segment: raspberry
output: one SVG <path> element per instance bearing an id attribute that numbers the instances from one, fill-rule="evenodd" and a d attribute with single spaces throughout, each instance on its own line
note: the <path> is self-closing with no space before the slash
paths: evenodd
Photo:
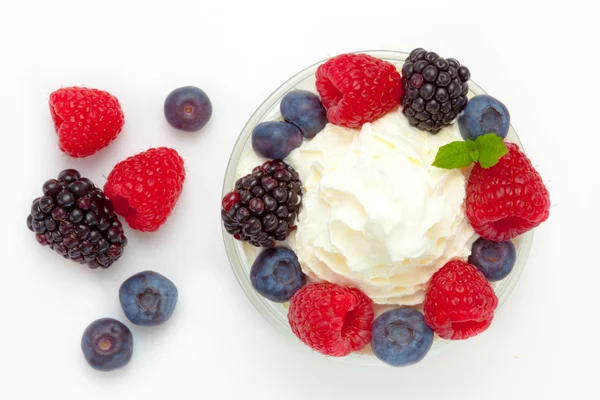
<path id="1" fill-rule="evenodd" d="M 548 218 L 550 207 L 549 193 L 540 176 L 529 160 L 516 144 L 506 143 L 509 153 L 500 159 L 499 163 L 485 170 L 478 163 L 474 166 L 468 181 L 466 193 L 466 214 L 468 219 L 476 232 L 486 239 L 498 242 L 510 240 L 517 236 L 538 226 Z"/>
<path id="2" fill-rule="evenodd" d="M 491 324 L 495 310 L 498 304 L 498 300 L 492 288 L 481 272 L 474 266 L 458 259 L 447 263 L 438 271 L 432 277 L 425 297 L 424 306 L 425 321 L 441 338 L 455 340 L 466 339 L 485 331 Z"/>
<path id="3" fill-rule="evenodd" d="M 374 317 L 372 302 L 367 296 L 357 289 L 349 288 L 327 282 L 304 286 L 291 298 L 288 319 L 292 330 L 301 341 L 318 352 L 326 355 L 340 357 L 345 356 L 352 352 L 363 349 L 371 341 L 371 329 Z"/>
<path id="4" fill-rule="evenodd" d="M 357 128 L 366 123 L 374 121 L 399 105 L 402 93 L 401 77 L 395 66 L 390 63 L 366 54 L 343 54 L 329 60 L 320 66 L 316 73 L 316 86 L 327 112 L 327 119 L 334 124 L 351 128 Z"/>
<path id="5" fill-rule="evenodd" d="M 60 89 L 50 94 L 49 102 L 51 114 L 59 140 L 59 146 L 62 151 L 72 157 L 86 157 L 109 145 L 119 134 L 124 124 L 124 116 L 117 98 L 102 90 L 77 87 L 69 87 Z"/>
<path id="6" fill-rule="evenodd" d="M 107 197 L 112 200 L 116 212 L 124 217 L 131 228 L 146 232 L 156 231 L 166 220 L 171 213 L 182 190 L 183 184 L 185 178 L 184 161 L 175 150 L 163 147 L 150 149 L 144 152 L 133 156 L 117 164 L 110 173 L 104 188 Z"/>

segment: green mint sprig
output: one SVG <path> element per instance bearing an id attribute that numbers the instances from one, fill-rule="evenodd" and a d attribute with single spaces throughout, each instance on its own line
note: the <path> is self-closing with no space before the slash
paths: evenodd
<path id="1" fill-rule="evenodd" d="M 478 162 L 482 168 L 486 169 L 497 164 L 501 157 L 508 154 L 508 150 L 502 139 L 494 133 L 490 133 L 477 137 L 475 141 L 471 140 L 452 142 L 439 148 L 438 152 L 432 165 L 439 168 L 450 169 L 466 167 L 474 162 Z"/>

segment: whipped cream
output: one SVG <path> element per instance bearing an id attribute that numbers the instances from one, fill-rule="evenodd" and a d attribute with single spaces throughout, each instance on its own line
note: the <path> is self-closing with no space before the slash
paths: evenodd
<path id="1" fill-rule="evenodd" d="M 296 252 L 306 274 L 311 278 L 357 287 L 379 304 L 415 305 L 421 303 L 431 276 L 449 260 L 455 258 L 466 259 L 476 235 L 464 215 L 464 206 L 466 178 L 462 170 L 445 170 L 431 166 L 439 147 L 455 140 L 462 140 L 456 124 L 445 128 L 435 135 L 420 131 L 410 125 L 400 111 L 394 111 L 372 123 L 366 124 L 360 129 L 349 129 L 329 124 L 313 140 L 305 140 L 302 146 L 292 152 L 286 161 L 298 170 L 304 186 L 303 206 L 299 215 L 298 230 L 290 236 L 288 245 Z M 263 161 L 247 150 L 238 167 L 239 176 L 244 175 Z M 246 253 L 251 263 L 257 252 Z"/>

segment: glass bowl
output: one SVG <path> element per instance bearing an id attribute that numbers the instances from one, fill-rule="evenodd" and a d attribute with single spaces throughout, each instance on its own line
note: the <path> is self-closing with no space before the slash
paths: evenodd
<path id="1" fill-rule="evenodd" d="M 293 76 L 273 92 L 257 109 L 243 128 L 231 154 L 224 179 L 222 196 L 231 191 L 238 177 L 236 173 L 240 159 L 247 149 L 251 147 L 251 134 L 254 127 L 260 122 L 281 119 L 279 108 L 280 101 L 285 94 L 294 89 L 301 89 L 310 90 L 316 93 L 315 80 L 315 73 L 319 65 L 327 60 L 323 60 L 312 65 Z M 261 296 L 254 290 L 250 280 L 250 272 L 253 254 L 248 256 L 246 249 L 248 245 L 236 240 L 223 229 L 223 235 L 226 251 L 235 276 L 247 296 L 262 315 L 285 336 L 289 337 L 291 342 L 317 354 L 297 338 L 290 329 L 287 318 L 287 304 L 274 303 Z M 494 284 L 494 288 L 499 300 L 499 308 L 507 299 L 514 288 L 524 268 L 531 246 L 533 238 L 533 230 L 513 240 L 517 251 L 517 256 L 514 268 L 510 275 L 503 280 Z M 357 53 L 366 53 L 392 63 L 400 70 L 409 53 L 377 50 L 375 51 L 362 51 Z M 364 365 L 385 365 L 369 352 L 362 352 L 339 358 L 329 357 L 327 358 Z M 457 342 L 439 339 L 434 341 L 433 346 L 425 358 L 428 359 Z M 486 93 L 482 88 L 472 81 L 469 81 L 469 97 Z M 506 141 L 517 143 L 522 148 L 521 142 L 511 125 Z"/>

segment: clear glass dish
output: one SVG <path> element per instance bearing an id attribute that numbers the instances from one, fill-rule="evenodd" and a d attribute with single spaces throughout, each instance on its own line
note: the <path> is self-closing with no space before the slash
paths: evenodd
<path id="1" fill-rule="evenodd" d="M 274 91 L 260 106 L 251 117 L 241 132 L 230 157 L 223 184 L 223 196 L 233 189 L 236 179 L 236 171 L 241 157 L 250 143 L 252 130 L 259 122 L 281 119 L 279 108 L 280 101 L 285 94 L 294 89 L 304 89 L 316 92 L 315 83 L 315 73 L 319 65 L 327 60 L 322 60 L 296 74 Z M 232 237 L 223 229 L 223 237 L 227 254 L 234 273 L 243 290 L 257 309 L 267 320 L 293 343 L 304 348 L 308 351 L 313 351 L 299 341 L 290 329 L 287 319 L 287 305 L 272 302 L 259 295 L 252 286 L 249 278 L 251 265 L 244 251 L 244 245 Z M 525 266 L 533 238 L 533 230 L 513 240 L 517 250 L 516 263 L 512 272 L 508 277 L 494 285 L 495 291 L 499 299 L 499 308 L 507 299 L 514 288 Z M 358 52 L 369 54 L 395 64 L 400 70 L 409 53 L 394 51 L 375 50 Z M 352 354 L 344 358 L 327 357 L 336 360 L 364 365 L 385 365 L 369 352 Z M 446 348 L 459 342 L 444 340 L 436 340 L 426 358 L 430 358 Z M 472 81 L 469 81 L 469 97 L 486 93 L 482 88 Z M 506 140 L 522 145 L 515 131 L 511 126 Z"/>

